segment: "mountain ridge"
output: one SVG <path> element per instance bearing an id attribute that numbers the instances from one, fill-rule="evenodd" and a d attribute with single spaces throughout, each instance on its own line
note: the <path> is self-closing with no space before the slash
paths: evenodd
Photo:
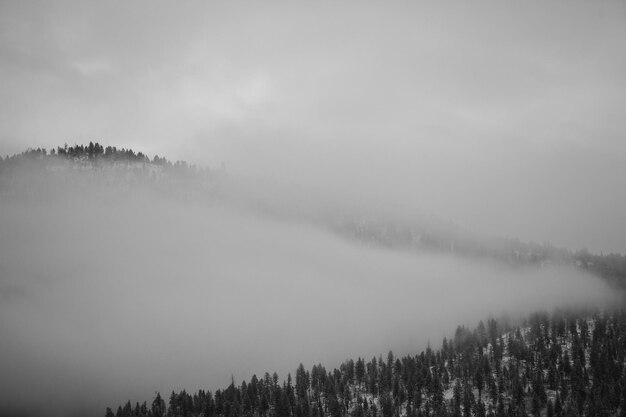
<path id="1" fill-rule="evenodd" d="M 296 207 L 284 207 L 283 201 L 273 200 L 271 195 L 248 195 L 246 191 L 237 190 L 240 185 L 237 178 L 221 167 L 217 169 L 188 164 L 184 161 L 172 162 L 156 154 L 151 160 L 146 154 L 129 149 L 105 146 L 90 141 L 89 145 L 60 146 L 48 152 L 45 148 L 28 149 L 22 153 L 0 159 L 0 192 L 32 192 L 28 184 L 10 184 L 7 179 L 14 171 L 26 166 L 25 172 L 42 170 L 47 182 L 59 176 L 62 182 L 66 180 L 62 173 L 96 171 L 107 185 L 127 187 L 135 185 L 147 185 L 160 192 L 167 191 L 178 198 L 228 202 L 239 200 L 264 215 L 290 217 L 315 223 L 343 237 L 362 244 L 412 252 L 450 253 L 456 256 L 490 260 L 513 266 L 545 267 L 554 264 L 571 266 L 600 276 L 616 288 L 626 289 L 626 255 L 619 253 L 593 253 L 584 247 L 574 250 L 554 246 L 549 243 L 523 242 L 516 238 L 490 237 L 469 233 L 452 223 L 435 219 L 430 224 L 403 219 L 395 219 L 384 214 L 351 212 L 338 216 L 326 213 L 309 213 Z M 88 182 L 80 187 L 90 187 Z"/>

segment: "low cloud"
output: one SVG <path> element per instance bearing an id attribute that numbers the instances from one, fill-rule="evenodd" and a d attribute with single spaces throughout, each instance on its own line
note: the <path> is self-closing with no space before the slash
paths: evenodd
<path id="1" fill-rule="evenodd" d="M 130 401 L 152 400 L 155 391 L 214 389 L 226 387 L 232 374 L 236 381 L 276 370 L 282 378 L 302 361 L 307 367 L 319 362 L 333 368 L 347 358 L 376 356 L 391 349 L 397 354 L 418 353 L 430 340 L 436 347 L 444 336 L 451 336 L 457 324 L 474 325 L 489 315 L 518 314 L 565 305 L 601 305 L 611 300 L 611 293 L 602 280 L 568 268 L 518 269 L 443 256 L 407 254 L 353 244 L 325 231 L 302 223 L 267 218 L 236 207 L 181 203 L 144 193 L 128 197 L 98 190 L 81 195 L 67 196 L 25 204 L 7 198 L 0 202 L 0 301 L 1 367 L 0 388 L 4 394 L 0 408 L 22 410 L 33 415 L 100 415 L 106 407 Z"/>

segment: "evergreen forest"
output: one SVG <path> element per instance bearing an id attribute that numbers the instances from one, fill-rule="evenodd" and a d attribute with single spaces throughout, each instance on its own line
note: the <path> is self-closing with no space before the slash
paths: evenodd
<path id="1" fill-rule="evenodd" d="M 451 416 L 455 417 L 516 416 L 626 416 L 626 310 L 618 309 L 610 312 L 556 311 L 550 314 L 544 312 L 536 313 L 517 325 L 507 324 L 492 318 L 472 329 L 459 326 L 451 339 L 444 338 L 439 349 L 428 348 L 415 356 L 396 357 L 391 351 L 385 356 L 351 359 L 331 370 L 319 364 L 307 370 L 301 363 L 293 375 L 281 380 L 276 373 L 251 378 L 238 384 L 233 380 L 230 385 L 214 392 L 201 390 L 195 393 L 174 392 L 164 397 L 159 393 L 149 402 L 122 405 L 106 410 L 105 417 L 160 416 L 207 417 L 385 417 Z"/>

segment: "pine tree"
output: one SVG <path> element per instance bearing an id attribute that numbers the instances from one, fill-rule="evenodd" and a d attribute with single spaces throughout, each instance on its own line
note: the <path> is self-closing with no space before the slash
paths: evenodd
<path id="1" fill-rule="evenodd" d="M 155 397 L 152 403 L 151 408 L 152 416 L 155 417 L 162 417 L 165 415 L 166 411 L 166 405 L 159 392 L 157 392 Z"/>

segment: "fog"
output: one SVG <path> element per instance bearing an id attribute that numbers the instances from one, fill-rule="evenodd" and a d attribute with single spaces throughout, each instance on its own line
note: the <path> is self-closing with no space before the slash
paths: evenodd
<path id="1" fill-rule="evenodd" d="M 150 401 L 156 392 L 225 388 L 234 376 L 236 382 L 276 371 L 282 379 L 301 362 L 308 368 L 319 362 L 332 369 L 347 358 L 370 358 L 391 350 L 398 354 L 417 354 L 430 342 L 435 347 L 460 324 L 474 326 L 481 319 L 506 313 L 513 316 L 566 305 L 602 305 L 612 300 L 611 292 L 602 280 L 573 270 L 555 268 L 529 269 L 463 260 L 443 256 L 398 252 L 352 243 L 308 223 L 267 217 L 238 205 L 181 202 L 138 189 L 130 193 L 97 188 L 79 193 L 56 192 L 54 197 L 26 201 L 5 197 L 0 202 L 0 369 L 1 409 L 33 415 L 97 415 L 126 401 Z"/>
<path id="2" fill-rule="evenodd" d="M 32 415 L 100 415 L 106 406 L 151 399 L 155 391 L 214 389 L 267 372 L 292 373 L 298 364 L 336 366 L 344 359 L 416 352 L 451 335 L 459 322 L 472 326 L 489 315 L 518 314 L 570 304 L 602 305 L 613 297 L 602 280 L 574 270 L 517 268 L 442 255 L 396 251 L 355 243 L 329 231 L 329 217 L 370 214 L 419 221 L 436 228 L 451 225 L 473 236 L 521 238 L 575 250 L 586 247 L 593 253 L 626 252 L 626 146 L 626 9 L 625 2 L 531 1 L 515 4 L 481 1 L 451 3 L 409 2 L 382 5 L 374 2 L 254 3 L 139 1 L 131 2 L 1 1 L 0 16 L 0 155 L 93 142 L 202 165 L 224 174 L 219 200 L 189 199 L 136 189 L 94 186 L 70 179 L 62 189 L 29 186 L 30 172 L 13 184 L 19 196 L 0 195 L 0 409 Z"/>

